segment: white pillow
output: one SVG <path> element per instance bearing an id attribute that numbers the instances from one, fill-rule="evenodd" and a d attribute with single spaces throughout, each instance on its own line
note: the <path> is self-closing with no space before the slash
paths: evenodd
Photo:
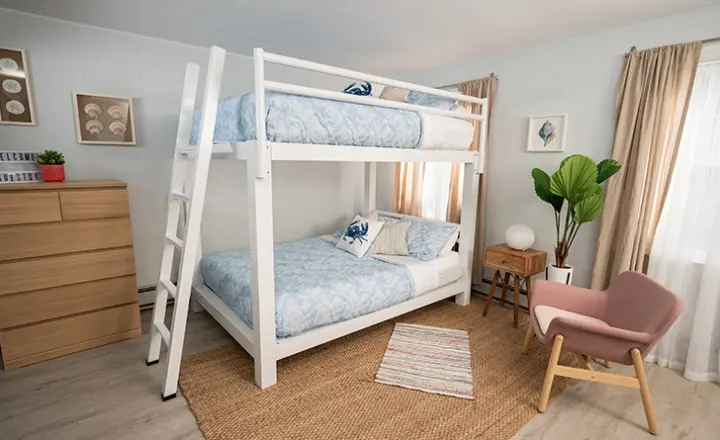
<path id="1" fill-rule="evenodd" d="M 365 255 L 380 232 L 383 226 L 383 222 L 377 221 L 372 221 L 357 215 L 353 220 L 345 229 L 336 244 L 337 248 L 344 250 L 360 258 Z"/>
<path id="2" fill-rule="evenodd" d="M 407 233 L 410 226 L 410 222 L 400 222 L 396 223 L 385 223 L 377 237 L 370 248 L 369 255 L 398 255 L 405 256 L 409 255 L 407 243 Z"/>
<path id="3" fill-rule="evenodd" d="M 460 231 L 459 230 L 454 233 L 451 236 L 439 254 L 439 256 L 447 256 L 451 254 L 453 248 L 457 242 L 459 235 Z"/>

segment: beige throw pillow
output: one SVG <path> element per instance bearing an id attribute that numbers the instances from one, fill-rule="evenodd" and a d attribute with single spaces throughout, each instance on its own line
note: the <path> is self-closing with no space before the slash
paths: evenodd
<path id="1" fill-rule="evenodd" d="M 411 223 L 409 222 L 400 222 L 396 223 L 385 223 L 377 237 L 368 251 L 369 255 L 400 255 L 405 256 L 409 255 L 407 243 L 407 233 Z"/>
<path id="2" fill-rule="evenodd" d="M 401 88 L 387 86 L 383 90 L 379 97 L 381 99 L 389 100 L 393 101 L 404 102 L 409 92 L 409 90 Z"/>

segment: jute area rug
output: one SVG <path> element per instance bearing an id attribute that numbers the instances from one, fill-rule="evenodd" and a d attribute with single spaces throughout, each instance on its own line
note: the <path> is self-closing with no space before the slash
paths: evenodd
<path id="1" fill-rule="evenodd" d="M 462 308 L 447 300 L 400 317 L 394 321 L 465 330 L 469 332 L 472 361 L 474 400 L 461 399 L 375 383 L 374 379 L 393 330 L 393 322 L 387 322 L 347 336 L 280 361 L 278 365 L 278 384 L 263 391 L 254 384 L 253 359 L 238 345 L 232 344 L 184 358 L 180 376 L 180 387 L 207 440 L 259 439 L 263 440 L 388 439 L 414 440 L 457 439 L 509 439 L 537 414 L 536 406 L 550 352 L 535 341 L 528 356 L 520 353 L 527 322 L 526 316 L 517 330 L 512 327 L 511 310 L 493 306 L 485 319 L 481 314 L 484 301 L 474 297 L 470 305 Z M 565 387 L 567 381 L 556 377 L 553 388 L 555 394 Z M 568 364 L 571 358 L 567 357 L 562 362 Z"/>

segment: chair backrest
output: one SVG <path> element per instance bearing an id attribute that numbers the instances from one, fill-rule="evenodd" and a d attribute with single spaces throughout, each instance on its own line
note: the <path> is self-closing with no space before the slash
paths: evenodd
<path id="1" fill-rule="evenodd" d="M 637 272 L 624 272 L 616 277 L 611 283 L 607 291 L 608 295 L 606 322 L 612 326 L 640 332 L 647 332 L 654 336 L 652 345 L 666 333 L 683 310 L 683 302 L 681 298 L 647 276 Z"/>

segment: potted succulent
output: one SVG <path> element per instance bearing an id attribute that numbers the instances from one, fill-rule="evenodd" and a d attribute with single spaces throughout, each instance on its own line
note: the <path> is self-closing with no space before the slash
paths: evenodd
<path id="1" fill-rule="evenodd" d="M 37 155 L 36 161 L 40 165 L 42 177 L 45 182 L 63 182 L 65 179 L 64 165 L 65 161 L 63 154 L 53 150 L 46 150 Z"/>
<path id="2" fill-rule="evenodd" d="M 604 192 L 600 184 L 621 170 L 621 164 L 615 160 L 607 159 L 596 164 L 592 159 L 582 155 L 572 155 L 562 161 L 558 170 L 551 176 L 536 167 L 531 172 L 534 182 L 535 192 L 540 199 L 550 204 L 554 210 L 557 241 L 554 249 L 555 263 L 548 266 L 546 273 L 546 279 L 565 284 L 571 284 L 572 280 L 573 268 L 567 264 L 568 256 L 581 225 L 597 219 L 602 212 Z"/>

